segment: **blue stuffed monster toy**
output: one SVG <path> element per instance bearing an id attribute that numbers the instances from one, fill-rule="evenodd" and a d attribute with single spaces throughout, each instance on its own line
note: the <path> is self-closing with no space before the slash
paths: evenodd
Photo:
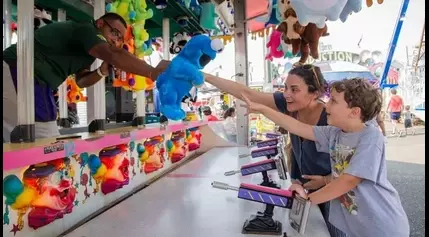
<path id="1" fill-rule="evenodd" d="M 218 39 L 211 40 L 207 35 L 198 35 L 191 38 L 176 57 L 171 62 L 165 71 L 157 77 L 156 86 L 159 92 L 160 104 L 160 112 L 169 119 L 174 120 L 180 120 L 185 118 L 185 112 L 181 107 L 182 100 L 189 92 L 193 86 L 198 87 L 203 85 L 204 81 L 204 77 L 201 71 L 208 63 L 216 58 L 216 55 L 222 51 L 224 47 L 222 41 Z"/>

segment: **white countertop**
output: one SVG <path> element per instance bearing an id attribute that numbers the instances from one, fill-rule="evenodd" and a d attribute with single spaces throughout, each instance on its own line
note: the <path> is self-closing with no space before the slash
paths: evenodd
<path id="1" fill-rule="evenodd" d="M 257 184 L 263 182 L 260 174 L 243 177 L 239 175 L 231 176 L 223 176 L 224 172 L 237 169 L 242 165 L 257 161 L 262 159 L 238 158 L 238 154 L 249 154 L 248 148 L 215 148 L 186 164 L 100 215 L 67 235 L 67 237 L 165 237 L 233 237 L 246 236 L 251 237 L 260 235 L 245 235 L 240 232 L 246 219 L 258 211 L 263 211 L 265 207 L 263 204 L 248 201 L 237 198 L 237 192 L 211 188 L 211 181 L 218 181 L 238 186 L 242 182 Z M 318 207 L 313 205 L 310 215 L 305 236 L 310 237 L 330 237 L 322 216 Z M 290 237 L 297 237 L 302 236 L 290 227 L 288 220 L 288 210 L 276 207 L 274 211 L 274 219 L 283 223 L 283 231 Z M 288 181 L 282 183 L 282 187 L 286 189 L 289 184 Z M 277 174 L 273 170 L 271 176 L 276 180 Z"/>

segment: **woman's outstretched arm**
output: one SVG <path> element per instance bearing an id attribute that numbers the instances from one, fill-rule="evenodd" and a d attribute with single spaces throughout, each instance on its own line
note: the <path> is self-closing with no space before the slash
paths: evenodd
<path id="1" fill-rule="evenodd" d="M 278 109 L 275 103 L 273 93 L 266 93 L 253 90 L 248 87 L 247 86 L 237 82 L 225 79 L 208 74 L 204 73 L 205 79 L 206 81 L 222 91 L 227 93 L 243 101 L 242 95 L 244 95 L 252 101 L 262 104 L 273 109 L 277 111 Z"/>

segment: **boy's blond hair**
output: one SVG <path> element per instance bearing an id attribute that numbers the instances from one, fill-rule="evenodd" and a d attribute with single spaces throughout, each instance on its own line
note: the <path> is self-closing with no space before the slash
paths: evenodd
<path id="1" fill-rule="evenodd" d="M 372 119 L 380 113 L 382 105 L 382 100 L 381 95 L 377 88 L 370 84 L 366 79 L 358 78 L 352 79 L 346 79 L 332 83 L 331 88 L 340 93 L 344 92 L 344 99 L 350 108 L 356 107 L 360 108 L 361 112 L 361 118 L 362 122 L 366 122 Z"/>

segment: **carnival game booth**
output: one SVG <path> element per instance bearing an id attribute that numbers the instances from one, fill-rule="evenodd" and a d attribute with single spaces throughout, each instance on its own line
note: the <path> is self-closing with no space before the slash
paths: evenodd
<path id="1" fill-rule="evenodd" d="M 124 17 L 129 26 L 124 49 L 145 60 L 155 52 L 161 51 L 162 58 L 170 59 L 171 55 L 180 52 L 188 39 L 185 35 L 209 34 L 212 40 L 218 37 L 229 41 L 233 36 L 236 49 L 236 80 L 247 85 L 247 41 L 248 29 L 256 35 L 265 29 L 283 23 L 283 28 L 292 21 L 298 20 L 306 30 L 324 29 L 325 23 L 361 10 L 361 1 L 339 1 L 331 8 L 318 12 L 319 4 L 306 6 L 307 2 L 290 1 L 290 6 L 279 1 L 241 0 L 212 1 L 146 0 L 87 1 L 73 0 L 22 0 L 16 1 L 4 0 L 6 30 L 12 21 L 11 9 L 13 4 L 17 4 L 18 66 L 17 100 L 21 102 L 18 106 L 18 133 L 11 137 L 12 143 L 3 143 L 3 236 L 41 237 L 60 236 L 114 236 L 133 237 L 176 236 L 199 237 L 203 232 L 205 236 L 242 236 L 243 221 L 262 208 L 263 200 L 238 200 L 236 194 L 219 192 L 211 187 L 228 187 L 212 181 L 222 181 L 268 195 L 276 200 L 266 204 L 266 211 L 270 211 L 269 233 L 282 234 L 286 232 L 288 236 L 329 237 L 326 226 L 319 209 L 305 201 L 295 199 L 290 193 L 261 187 L 260 181 L 275 182 L 285 190 L 290 184 L 282 160 L 284 156 L 279 148 L 284 143 L 278 134 L 265 134 L 273 140 L 260 145 L 265 146 L 276 140 L 279 145 L 261 150 L 248 149 L 248 122 L 243 107 L 237 110 L 238 142 L 242 147 L 225 142 L 207 122 L 196 119 L 164 123 L 145 124 L 146 92 L 154 88 L 154 78 L 146 78 L 115 71 L 113 86 L 136 93 L 136 115 L 132 123 L 106 125 L 105 83 L 101 81 L 87 90 L 87 99 L 82 91 L 74 85 L 72 76 L 58 88 L 59 112 L 59 124 L 66 128 L 67 103 L 87 100 L 88 124 L 85 132 L 75 134 L 70 127 L 65 136 L 42 139 L 34 139 L 34 85 L 33 81 L 34 11 L 34 4 L 52 13 L 52 21 L 85 21 L 98 18 L 108 11 L 117 13 Z M 251 159 L 276 166 L 270 173 L 266 171 L 248 175 L 225 176 L 225 170 L 247 169 Z M 296 11 L 298 18 L 292 19 L 285 12 Z M 261 17 L 267 20 L 261 25 L 256 19 Z M 94 64 L 94 70 L 102 63 L 97 60 Z M 250 223 L 258 219 L 258 215 L 251 217 Z M 276 47 L 273 43 L 270 49 L 274 54 Z M 263 158 L 275 156 L 273 161 Z M 273 214 L 274 205 L 278 207 Z M 178 170 L 171 171 L 183 164 Z"/>

